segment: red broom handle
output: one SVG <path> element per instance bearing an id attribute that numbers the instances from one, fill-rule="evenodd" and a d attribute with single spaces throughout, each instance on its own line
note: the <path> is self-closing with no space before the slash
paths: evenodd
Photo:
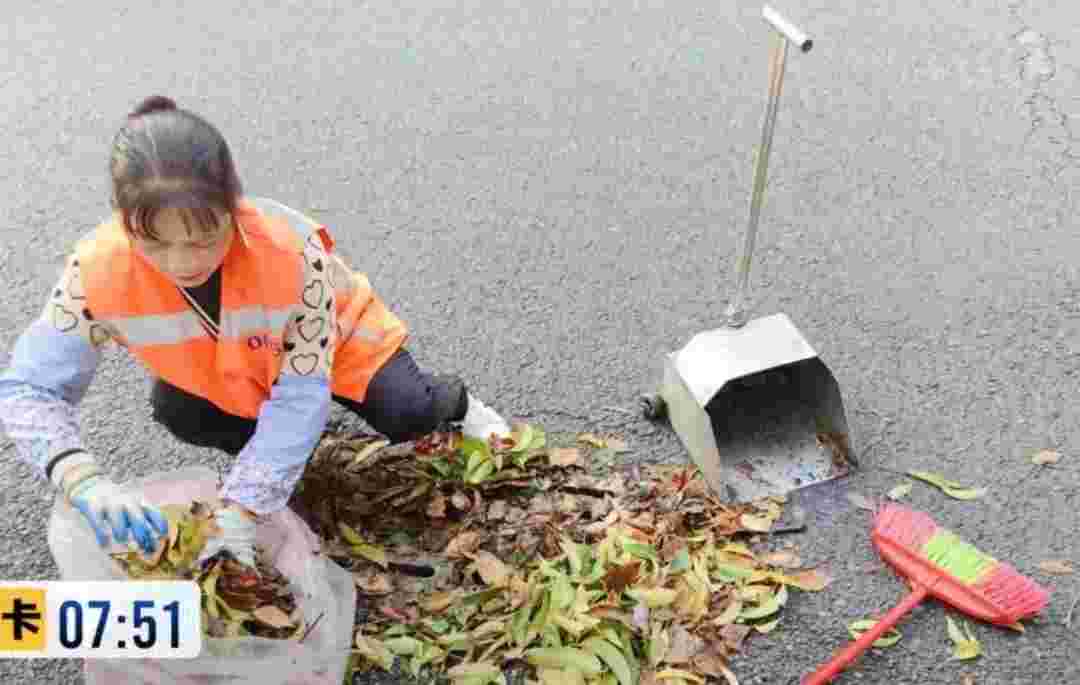
<path id="1" fill-rule="evenodd" d="M 824 685 L 830 682 L 860 656 L 864 652 L 871 647 L 873 642 L 879 638 L 929 595 L 928 588 L 918 584 L 905 599 L 859 638 L 834 655 L 832 659 L 813 674 L 802 679 L 801 685 Z"/>

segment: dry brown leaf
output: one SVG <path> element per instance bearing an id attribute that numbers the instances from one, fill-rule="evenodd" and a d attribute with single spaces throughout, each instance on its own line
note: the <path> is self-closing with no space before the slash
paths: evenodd
<path id="1" fill-rule="evenodd" d="M 492 502 L 488 509 L 487 516 L 488 520 L 495 521 L 501 520 L 507 517 L 508 510 L 505 501 L 501 500 L 497 500 Z"/>
<path id="2" fill-rule="evenodd" d="M 974 675 L 970 673 L 965 673 L 961 675 L 960 685 L 976 685 L 976 681 Z"/>
<path id="3" fill-rule="evenodd" d="M 1038 568 L 1045 573 L 1056 575 L 1071 575 L 1075 570 L 1070 561 L 1064 560 L 1049 560 L 1039 563 Z"/>
<path id="4" fill-rule="evenodd" d="M 582 528 L 583 532 L 591 536 L 599 536 L 604 535 L 607 530 L 618 522 L 619 518 L 619 510 L 613 510 L 603 519 L 597 521 Z"/>
<path id="5" fill-rule="evenodd" d="M 563 467 L 573 465 L 577 463 L 581 455 L 580 450 L 572 447 L 570 448 L 552 448 L 548 450 L 548 454 L 549 464 L 553 466 L 559 466 Z"/>
<path id="6" fill-rule="evenodd" d="M 427 515 L 432 518 L 446 518 L 446 498 L 440 493 L 436 493 L 434 497 L 431 498 L 426 511 Z"/>
<path id="7" fill-rule="evenodd" d="M 785 551 L 781 550 L 767 554 L 758 559 L 763 563 L 772 566 L 789 569 L 794 569 L 801 566 L 801 559 L 794 553 L 790 551 Z"/>
<path id="8" fill-rule="evenodd" d="M 289 627 L 293 624 L 289 617 L 284 611 L 273 605 L 267 605 L 258 608 L 253 611 L 253 617 L 261 623 L 273 628 L 284 628 Z"/>
<path id="9" fill-rule="evenodd" d="M 717 677 L 720 677 L 727 665 L 727 660 L 724 655 L 724 642 L 714 641 L 709 644 L 706 650 L 698 654 L 692 659 L 692 663 L 694 670 L 701 674 Z"/>
<path id="10" fill-rule="evenodd" d="M 768 532 L 772 526 L 772 522 L 767 518 L 744 513 L 739 518 L 739 522 L 743 529 L 755 532 Z"/>
<path id="11" fill-rule="evenodd" d="M 668 653 L 665 658 L 665 662 L 675 664 L 686 664 L 705 649 L 705 642 L 692 634 L 679 624 L 672 628 L 670 635 L 671 640 Z"/>
<path id="12" fill-rule="evenodd" d="M 528 600 L 530 596 L 532 588 L 531 584 L 519 574 L 515 574 L 510 577 L 509 586 L 511 601 L 510 609 L 516 609 L 525 604 Z"/>
<path id="13" fill-rule="evenodd" d="M 722 627 L 720 631 L 720 635 L 727 647 L 732 651 L 738 651 L 746 637 L 752 630 L 751 626 L 739 624 L 729 624 Z"/>
<path id="14" fill-rule="evenodd" d="M 479 546 L 481 535 L 479 531 L 464 531 L 452 539 L 447 546 L 445 553 L 448 558 L 467 558 Z"/>
<path id="15" fill-rule="evenodd" d="M 460 511 L 466 511 L 471 509 L 472 502 L 466 494 L 460 491 L 453 493 L 451 500 L 454 507 Z"/>
<path id="16" fill-rule="evenodd" d="M 612 498 L 606 496 L 602 498 L 594 498 L 590 508 L 589 516 L 592 521 L 601 519 L 606 516 L 613 506 Z"/>
<path id="17" fill-rule="evenodd" d="M 564 494 L 560 499 L 558 505 L 558 511 L 565 513 L 572 513 L 578 510 L 578 501 L 575 496 L 568 494 Z"/>
<path id="18" fill-rule="evenodd" d="M 370 573 L 366 574 L 353 574 L 354 582 L 358 589 L 365 594 L 372 595 L 383 595 L 388 594 L 393 591 L 393 586 L 388 576 L 380 573 Z"/>
<path id="19" fill-rule="evenodd" d="M 427 613 L 437 614 L 442 612 L 456 602 L 460 595 L 460 593 L 457 589 L 452 591 L 444 591 L 432 593 L 425 598 L 421 606 Z"/>
<path id="20" fill-rule="evenodd" d="M 800 589 L 811 591 L 819 591 L 823 590 L 834 580 L 820 569 L 810 569 L 787 577 Z"/>
<path id="21" fill-rule="evenodd" d="M 492 587 L 504 587 L 508 584 L 510 576 L 510 570 L 504 563 L 492 554 L 484 550 L 481 550 L 475 553 L 474 558 L 476 564 L 477 570 L 486 584 Z"/>
<path id="22" fill-rule="evenodd" d="M 1060 454 L 1056 451 L 1047 449 L 1043 449 L 1035 453 L 1031 458 L 1031 463 L 1038 465 L 1057 464 L 1060 460 Z"/>
<path id="23" fill-rule="evenodd" d="M 617 594 L 621 593 L 628 587 L 633 585 L 638 579 L 641 563 L 639 560 L 609 570 L 603 580 L 606 589 L 610 592 Z"/>
<path id="24" fill-rule="evenodd" d="M 646 510 L 633 517 L 629 517 L 624 512 L 623 519 L 628 525 L 647 531 L 653 531 L 655 528 L 655 517 L 652 511 Z"/>

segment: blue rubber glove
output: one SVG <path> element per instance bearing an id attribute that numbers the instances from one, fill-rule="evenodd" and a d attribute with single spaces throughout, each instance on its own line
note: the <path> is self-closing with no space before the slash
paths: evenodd
<path id="1" fill-rule="evenodd" d="M 256 526 L 255 516 L 238 505 L 233 505 L 218 510 L 215 514 L 215 521 L 221 532 L 219 536 L 209 537 L 198 560 L 201 563 L 223 550 L 230 552 L 238 562 L 255 568 L 255 553 L 254 549 Z"/>
<path id="2" fill-rule="evenodd" d="M 117 484 L 100 472 L 94 464 L 83 462 L 72 467 L 64 477 L 64 493 L 71 505 L 81 512 L 96 534 L 99 545 L 106 547 L 112 541 L 123 545 L 133 539 L 147 555 L 153 553 L 168 534 L 168 522 L 164 515 L 156 508 L 145 502 L 137 492 Z"/>

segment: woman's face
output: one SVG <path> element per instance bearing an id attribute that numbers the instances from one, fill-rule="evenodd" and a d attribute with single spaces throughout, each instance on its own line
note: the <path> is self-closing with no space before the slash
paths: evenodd
<path id="1" fill-rule="evenodd" d="M 205 283 L 221 264 L 231 245 L 235 231 L 232 219 L 228 213 L 215 211 L 218 220 L 217 225 L 212 231 L 206 232 L 194 221 L 186 222 L 181 209 L 163 209 L 156 214 L 154 225 L 155 239 L 144 236 L 133 236 L 132 241 L 136 249 L 160 271 L 177 285 L 186 288 L 196 287 Z"/>

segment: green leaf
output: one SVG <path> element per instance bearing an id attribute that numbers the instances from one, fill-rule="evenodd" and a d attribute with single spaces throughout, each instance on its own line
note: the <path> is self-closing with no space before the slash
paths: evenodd
<path id="1" fill-rule="evenodd" d="M 352 545 L 363 545 L 366 541 L 352 528 L 343 522 L 339 521 L 338 526 L 340 531 L 347 542 Z"/>
<path id="2" fill-rule="evenodd" d="M 585 651 L 569 647 L 562 647 L 558 648 L 539 648 L 528 650 L 524 654 L 526 661 L 537 667 L 544 668 L 555 668 L 577 670 L 589 676 L 599 675 L 603 670 L 603 666 L 597 657 Z"/>
<path id="3" fill-rule="evenodd" d="M 573 603 L 575 596 L 575 591 L 566 575 L 559 574 L 555 579 L 551 587 L 551 607 L 557 611 L 567 608 Z"/>
<path id="4" fill-rule="evenodd" d="M 447 633 L 450 628 L 450 622 L 444 619 L 437 619 L 429 622 L 428 625 L 431 630 L 437 634 L 441 635 Z"/>
<path id="5" fill-rule="evenodd" d="M 954 622 L 951 616 L 946 615 L 948 635 L 954 644 L 953 655 L 949 660 L 968 660 L 978 658 L 982 653 L 982 649 L 981 645 L 966 623 L 963 630 Z"/>
<path id="6" fill-rule="evenodd" d="M 718 577 L 719 580 L 726 582 L 733 582 L 740 579 L 750 578 L 754 575 L 754 571 L 745 567 L 729 564 L 719 563 L 713 571 Z"/>
<path id="7" fill-rule="evenodd" d="M 358 634 L 355 638 L 355 648 L 353 651 L 376 664 L 386 671 L 390 671 L 393 667 L 395 659 L 393 653 L 379 640 L 368 636 L 364 636 Z"/>
<path id="8" fill-rule="evenodd" d="M 518 609 L 514 614 L 511 624 L 511 636 L 515 644 L 523 648 L 527 643 L 528 630 L 532 607 L 527 604 Z"/>
<path id="9" fill-rule="evenodd" d="M 853 639 L 857 639 L 863 633 L 875 626 L 879 621 L 871 619 L 862 619 L 853 622 L 848 625 L 848 630 Z M 878 639 L 873 642 L 873 646 L 882 648 L 892 646 L 899 642 L 902 636 L 895 628 L 891 628 L 886 632 L 885 636 Z"/>
<path id="10" fill-rule="evenodd" d="M 786 599 L 786 595 L 783 597 L 778 593 L 756 607 L 749 609 L 745 609 L 740 612 L 739 619 L 754 620 L 764 618 L 775 614 L 781 608 L 781 599 Z"/>
<path id="11" fill-rule="evenodd" d="M 591 638 L 583 643 L 582 647 L 601 659 L 615 675 L 620 685 L 635 685 L 636 681 L 633 677 L 628 661 L 621 651 L 609 642 L 600 638 Z"/>
<path id="12" fill-rule="evenodd" d="M 987 492 L 987 488 L 971 488 L 957 482 L 945 479 L 943 476 L 931 472 L 921 471 L 907 471 L 908 475 L 919 480 L 932 484 L 940 489 L 946 494 L 956 499 L 965 500 L 970 500 L 975 499 L 983 495 Z"/>
<path id="13" fill-rule="evenodd" d="M 464 663 L 448 670 L 447 675 L 455 685 L 487 685 L 494 682 L 500 682 L 502 677 L 501 671 L 495 663 L 486 662 L 476 662 Z"/>
<path id="14" fill-rule="evenodd" d="M 533 617 L 529 627 L 530 632 L 534 632 L 537 634 L 542 634 L 547 626 L 551 609 L 551 590 L 545 589 L 542 594 L 541 604 L 539 609 Z"/>
<path id="15" fill-rule="evenodd" d="M 657 608 L 668 606 L 674 602 L 678 594 L 676 590 L 663 588 L 633 588 L 625 592 L 628 596 L 646 605 L 650 608 Z"/>
<path id="16" fill-rule="evenodd" d="M 461 604 L 466 606 L 484 603 L 501 595 L 504 592 L 502 588 L 495 587 L 469 594 L 462 598 Z"/>
<path id="17" fill-rule="evenodd" d="M 383 631 L 382 636 L 385 638 L 400 636 L 409 634 L 411 631 L 410 627 L 405 624 L 397 623 Z"/>
<path id="18" fill-rule="evenodd" d="M 494 473 L 496 467 L 493 461 L 487 460 L 481 463 L 476 469 L 468 473 L 465 479 L 469 484 L 479 484 L 485 480 Z"/>
<path id="19" fill-rule="evenodd" d="M 519 453 L 523 452 L 531 447 L 534 440 L 537 436 L 536 431 L 531 425 L 525 424 L 517 441 L 513 448 L 510 449 L 511 453 Z"/>
<path id="20" fill-rule="evenodd" d="M 409 637 L 399 637 L 384 640 L 385 645 L 392 653 L 405 656 L 415 654 L 421 647 L 423 643 L 415 638 Z"/>
<path id="21" fill-rule="evenodd" d="M 375 563 L 385 569 L 389 566 L 385 550 L 380 546 L 364 544 L 355 544 L 350 549 L 354 555 L 359 556 Z"/>
<path id="22" fill-rule="evenodd" d="M 566 555 L 572 576 L 577 578 L 581 575 L 583 568 L 583 556 L 578 544 L 563 537 L 560 541 L 560 545 Z"/>
<path id="23" fill-rule="evenodd" d="M 451 476 L 453 469 L 450 463 L 444 458 L 439 458 L 428 462 L 430 466 L 446 479 Z"/>
<path id="24" fill-rule="evenodd" d="M 670 566 L 670 571 L 673 573 L 678 573 L 686 571 L 690 566 L 690 560 L 689 553 L 687 548 L 682 548 L 675 556 L 672 560 Z"/>
<path id="25" fill-rule="evenodd" d="M 641 559 L 651 561 L 659 567 L 659 559 L 656 551 L 652 546 L 630 541 L 629 538 L 624 538 L 622 544 L 623 549 L 630 554 Z"/>

